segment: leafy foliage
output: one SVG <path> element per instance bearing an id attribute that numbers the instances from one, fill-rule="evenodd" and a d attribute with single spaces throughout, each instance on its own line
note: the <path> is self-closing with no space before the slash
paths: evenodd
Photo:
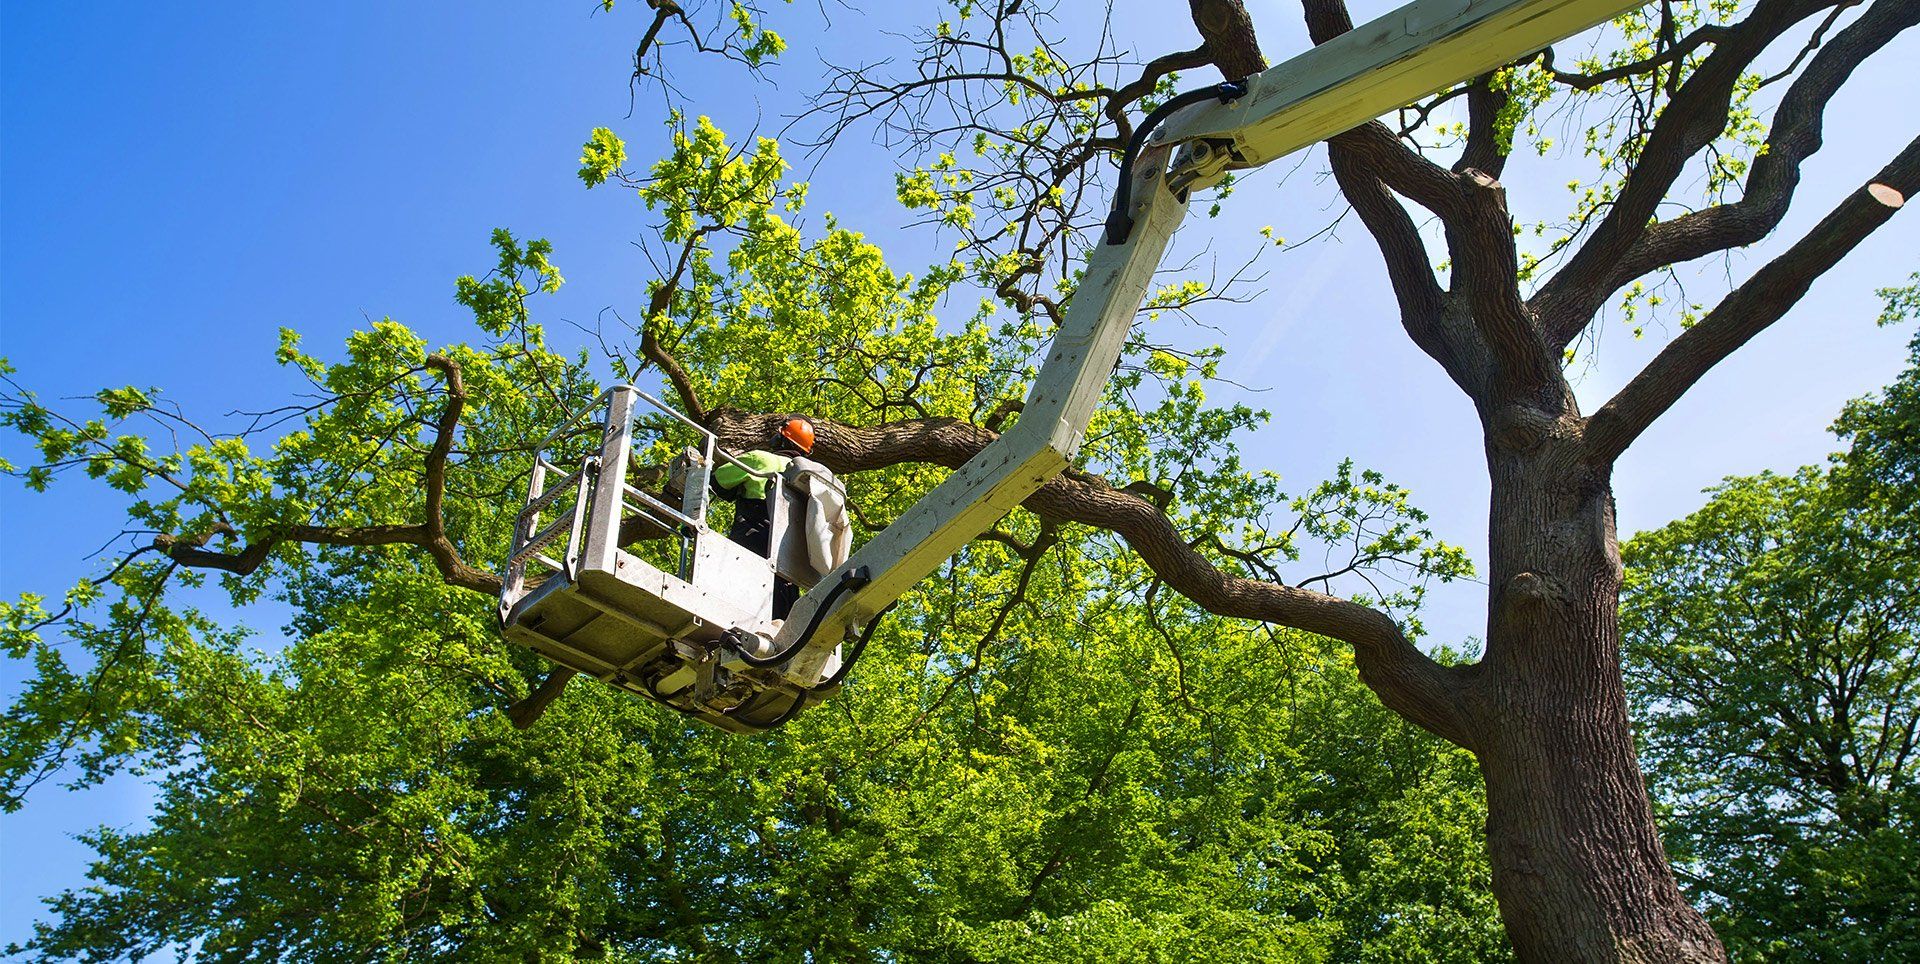
<path id="1" fill-rule="evenodd" d="M 1484 805 L 1472 758 L 1397 720 L 1363 688 L 1345 651 L 1323 639 L 1214 617 L 1169 592 L 1112 536 L 1014 513 L 891 611 L 843 695 L 764 740 L 726 736 L 596 685 L 576 684 L 531 731 L 515 730 L 499 710 L 529 692 L 540 661 L 500 643 L 489 597 L 449 585 L 417 545 L 288 538 L 416 524 L 428 510 L 422 470 L 450 403 L 450 385 L 417 335 L 389 319 L 353 336 L 337 361 L 309 354 L 289 331 L 277 357 L 311 383 L 314 396 L 243 431 L 165 453 L 142 422 L 178 420 L 158 390 L 103 391 L 98 420 L 70 422 L 16 386 L 0 418 L 38 445 L 39 463 L 18 471 L 42 486 L 79 467 L 128 492 L 134 524 L 237 556 L 268 544 L 256 569 L 222 574 L 223 599 L 187 592 L 201 577 L 151 550 L 74 592 L 64 613 L 26 597 L 0 611 L 5 651 L 37 674 L 0 729 L 9 805 L 53 775 L 79 786 L 127 769 L 150 777 L 161 795 L 151 828 L 94 832 L 94 886 L 61 895 L 24 953 L 45 959 L 138 957 L 186 947 L 205 959 L 462 958 L 664 960 L 1484 960 L 1505 954 L 1477 835 Z M 702 118 L 642 177 L 621 171 L 619 139 L 596 131 L 583 180 L 633 185 L 685 267 L 662 279 L 642 331 L 672 352 L 692 393 L 756 411 L 803 410 L 859 424 L 913 415 L 986 420 L 1030 378 L 1043 329 L 1029 316 L 999 323 L 991 306 L 944 326 L 934 313 L 962 272 L 946 263 L 916 276 L 894 270 L 871 242 L 830 219 L 813 235 L 788 220 L 805 202 L 770 139 L 742 152 Z M 1350 465 L 1296 501 L 1241 463 L 1233 440 L 1264 416 L 1206 402 L 1211 360 L 1135 346 L 1094 427 L 1083 468 L 1150 484 L 1232 573 L 1321 545 L 1341 568 L 1390 580 L 1409 613 L 1425 580 L 1465 573 L 1465 556 L 1433 538 L 1405 491 Z M 599 389 L 588 356 L 555 353 L 532 316 L 535 296 L 562 284 L 548 245 L 499 232 L 493 271 L 457 281 L 478 339 L 430 353 L 457 363 L 466 393 L 446 462 L 445 532 L 463 558 L 498 559 L 524 479 L 528 446 Z M 863 525 L 884 525 L 944 475 L 930 466 L 906 465 L 847 479 Z M 259 640 L 241 628 L 245 606 L 265 596 L 292 610 L 281 639 Z M 643 359 L 619 350 L 608 359 L 616 378 L 649 375 Z"/>
<path id="2" fill-rule="evenodd" d="M 1911 549 L 1920 534 L 1915 466 L 1920 460 L 1920 340 L 1914 340 L 1905 372 L 1884 394 L 1850 402 L 1835 429 L 1853 444 L 1828 467 L 1726 480 L 1695 515 L 1634 538 L 1623 550 L 1629 570 L 1623 606 L 1629 687 L 1642 719 L 1643 756 L 1655 794 L 1665 807 L 1668 844 L 1695 898 L 1707 908 L 1736 959 L 1885 960 L 1920 955 L 1920 893 L 1912 869 L 1920 859 L 1920 757 L 1915 753 L 1920 716 L 1920 560 Z"/>

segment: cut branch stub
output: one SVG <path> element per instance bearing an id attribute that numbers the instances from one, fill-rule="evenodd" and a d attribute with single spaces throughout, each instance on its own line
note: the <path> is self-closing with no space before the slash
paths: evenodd
<path id="1" fill-rule="evenodd" d="M 1776 321 L 1804 296 L 1813 282 L 1903 207 L 1905 197 L 1920 189 L 1920 138 L 1915 139 L 1876 176 L 1846 197 L 1809 232 L 1726 296 L 1706 317 L 1674 339 L 1646 367 L 1590 418 L 1587 429 L 1588 459 L 1609 465 L 1650 425 L 1719 362 Z"/>

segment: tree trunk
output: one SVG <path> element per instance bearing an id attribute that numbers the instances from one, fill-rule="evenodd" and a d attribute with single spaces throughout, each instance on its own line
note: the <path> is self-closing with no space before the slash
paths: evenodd
<path id="1" fill-rule="evenodd" d="M 1486 658 L 1475 692 L 1476 747 L 1488 794 L 1488 836 L 1495 892 L 1510 940 L 1523 961 L 1664 962 L 1726 961 L 1725 953 L 1711 929 L 1680 893 L 1659 841 L 1632 739 L 1621 676 L 1617 605 L 1621 574 L 1607 468 L 1583 464 L 1576 433 L 1565 419 L 1544 439 L 1528 441 L 1519 452 L 1497 441 L 1488 448 L 1492 481 L 1489 633 Z"/>

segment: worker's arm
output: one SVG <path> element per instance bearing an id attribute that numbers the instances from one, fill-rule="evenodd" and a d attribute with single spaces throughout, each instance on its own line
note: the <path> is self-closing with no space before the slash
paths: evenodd
<path id="1" fill-rule="evenodd" d="M 733 461 L 722 461 L 713 474 L 714 486 L 723 494 L 731 498 L 754 500 L 763 499 L 767 496 L 768 475 L 776 475 L 784 470 L 790 459 L 770 452 L 756 450 L 737 455 L 738 465 Z"/>

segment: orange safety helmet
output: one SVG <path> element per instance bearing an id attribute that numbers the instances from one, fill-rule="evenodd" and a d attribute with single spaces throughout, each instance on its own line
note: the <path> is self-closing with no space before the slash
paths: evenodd
<path id="1" fill-rule="evenodd" d="M 815 440 L 815 429 L 810 420 L 800 416 L 793 416 L 788 418 L 779 430 L 779 437 L 787 441 L 803 453 L 811 454 Z"/>

